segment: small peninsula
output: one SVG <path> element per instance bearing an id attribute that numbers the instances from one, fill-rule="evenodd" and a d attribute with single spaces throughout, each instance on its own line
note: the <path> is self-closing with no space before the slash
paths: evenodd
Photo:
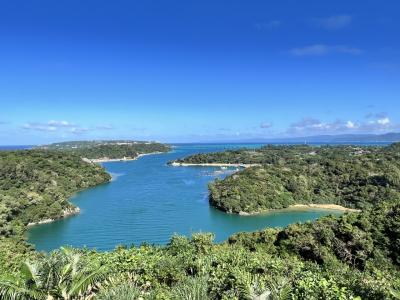
<path id="1" fill-rule="evenodd" d="M 92 141 L 73 141 L 49 144 L 50 145 L 43 145 L 38 147 L 39 149 L 48 150 L 55 150 L 71 152 L 80 156 L 88 162 L 96 162 L 119 161 L 133 160 L 143 155 L 167 152 L 171 150 L 171 146 L 162 143 L 154 142 L 126 140 L 96 140 Z"/>
<path id="2" fill-rule="evenodd" d="M 47 223 L 79 213 L 80 209 L 69 202 L 69 198 L 75 193 L 84 189 L 111 181 L 111 175 L 100 165 L 92 162 L 96 160 L 102 160 L 106 158 L 120 160 L 129 157 L 136 159 L 143 155 L 165 152 L 170 150 L 170 146 L 154 142 L 130 141 L 83 141 L 65 142 L 36 147 L 30 150 L 0 151 L 0 245 L 4 250 L 2 258 L 7 257 L 3 262 L 13 264 L 13 248 L 20 249 L 21 253 L 29 252 L 29 247 L 24 240 L 23 236 L 28 226 Z"/>
<path id="3" fill-rule="evenodd" d="M 14 233 L 16 224 L 24 225 L 57 219 L 79 212 L 68 200 L 74 193 L 89 187 L 110 181 L 111 177 L 102 167 L 84 162 L 79 156 L 74 153 L 34 149 L 36 150 L 10 151 L 0 152 L 0 196 L 2 208 L 0 215 L 0 233 L 7 236 Z"/>
<path id="4" fill-rule="evenodd" d="M 243 149 L 194 155 L 169 163 L 173 165 L 187 166 L 228 165 L 243 165 L 251 166 L 235 173 L 222 180 L 218 179 L 209 185 L 209 201 L 211 205 L 225 212 L 245 215 L 263 212 L 272 209 L 279 209 L 291 207 L 298 205 L 310 205 L 321 208 L 327 205 L 334 205 L 357 210 L 368 208 L 385 200 L 400 197 L 400 142 L 385 147 L 369 146 L 309 146 L 305 145 L 265 146 L 259 149 Z"/>

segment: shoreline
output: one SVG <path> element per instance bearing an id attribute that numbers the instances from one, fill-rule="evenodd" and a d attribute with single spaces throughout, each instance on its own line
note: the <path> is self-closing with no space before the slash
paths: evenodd
<path id="1" fill-rule="evenodd" d="M 143 153 L 139 154 L 135 157 L 113 158 L 115 159 L 107 158 L 107 157 L 95 159 L 82 158 L 82 160 L 83 160 L 89 163 L 95 163 L 112 162 L 116 162 L 133 161 L 138 159 L 143 156 L 150 155 L 166 153 L 167 152 L 153 152 L 149 153 Z"/>
<path id="2" fill-rule="evenodd" d="M 51 218 L 41 220 L 37 222 L 31 222 L 27 224 L 27 227 L 30 227 L 43 224 L 51 223 L 55 221 L 69 217 L 80 213 L 80 209 L 79 207 L 75 207 L 73 208 L 66 209 L 63 211 L 63 215 L 59 218 L 55 219 L 51 219 Z"/>
<path id="3" fill-rule="evenodd" d="M 38 225 L 51 223 L 55 221 L 75 215 L 79 214 L 80 213 L 80 209 L 79 207 L 76 207 L 72 208 L 66 209 L 63 211 L 63 215 L 59 218 L 55 219 L 51 219 L 51 218 L 41 220 L 37 222 L 31 222 L 27 224 L 27 227 L 30 227 Z M 129 161 L 136 160 L 143 156 L 157 154 L 161 154 L 166 152 L 152 152 L 150 153 L 145 153 L 139 154 L 134 158 L 128 158 L 110 159 L 106 158 L 98 159 L 92 159 L 82 158 L 83 161 L 90 163 L 114 162 L 119 161 Z M 110 181 L 111 183 L 112 179 L 111 177 Z"/>
<path id="4" fill-rule="evenodd" d="M 193 167 L 197 166 L 202 167 L 240 167 L 247 168 L 257 166 L 261 166 L 261 164 L 243 164 L 239 163 L 235 164 L 229 163 L 187 163 L 173 162 L 169 165 L 176 167 L 180 166 L 185 167 Z"/>
<path id="5" fill-rule="evenodd" d="M 294 204 L 286 208 L 276 209 L 271 209 L 265 210 L 258 212 L 252 212 L 250 213 L 241 211 L 236 215 L 245 216 L 252 216 L 265 214 L 278 211 L 300 210 L 318 209 L 321 210 L 329 210 L 347 212 L 361 212 L 361 210 L 359 209 L 354 209 L 335 204 Z"/>
<path id="6" fill-rule="evenodd" d="M 359 212 L 362 210 L 358 209 L 348 208 L 340 205 L 334 204 L 296 204 L 294 205 L 290 205 L 289 208 L 315 208 L 319 209 L 336 210 L 347 212 Z"/>

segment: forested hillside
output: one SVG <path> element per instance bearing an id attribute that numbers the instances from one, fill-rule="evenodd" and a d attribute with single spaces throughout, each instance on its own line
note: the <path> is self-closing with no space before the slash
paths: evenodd
<path id="1" fill-rule="evenodd" d="M 262 166 L 248 168 L 225 178 L 210 184 L 210 204 L 224 211 L 234 213 L 244 212 L 251 213 L 259 212 L 269 209 L 285 208 L 295 204 L 336 204 L 351 208 L 364 209 L 385 200 L 392 199 L 400 196 L 400 143 L 385 147 L 326 146 L 321 147 L 301 146 L 267 146 L 260 149 L 252 150 L 244 149 L 236 151 L 227 151 L 219 153 L 203 154 L 194 155 L 178 161 L 193 163 L 258 163 Z"/>
<path id="2" fill-rule="evenodd" d="M 7 249 L 3 243 L 5 238 L 9 237 L 19 240 L 27 223 L 36 222 L 47 219 L 58 219 L 73 211 L 74 206 L 67 200 L 77 191 L 109 181 L 111 177 L 102 167 L 82 161 L 80 157 L 72 153 L 64 153 L 56 151 L 36 150 L 28 150 L 24 151 L 0 151 L 0 243 L 3 250 Z M 0 256 L 1 264 L 10 262 Z"/>
<path id="3" fill-rule="evenodd" d="M 82 157 L 89 159 L 97 159 L 106 158 L 111 159 L 130 158 L 134 158 L 141 154 L 157 152 L 165 152 L 170 151 L 170 146 L 164 144 L 153 142 L 131 141 L 124 141 L 75 141 L 51 144 L 49 145 L 40 146 L 39 149 L 58 150 L 72 152 Z"/>
<path id="4" fill-rule="evenodd" d="M 387 203 L 382 203 L 373 209 L 358 213 L 347 214 L 340 217 L 325 217 L 313 223 L 295 224 L 283 229 L 268 229 L 258 232 L 236 234 L 223 244 L 213 244 L 213 234 L 195 234 L 191 239 L 174 235 L 167 246 L 161 247 L 146 245 L 136 248 L 119 247 L 111 252 L 99 252 L 82 249 L 63 248 L 43 257 L 29 259 L 20 271 L 9 272 L 10 277 L 0 279 L 0 294 L 6 299 L 19 296 L 23 299 L 44 299 L 50 296 L 56 299 L 121 299 L 194 299 L 198 300 L 217 299 L 392 299 L 398 299 L 400 291 L 400 199 Z M 262 294 L 265 298 L 256 298 Z"/>

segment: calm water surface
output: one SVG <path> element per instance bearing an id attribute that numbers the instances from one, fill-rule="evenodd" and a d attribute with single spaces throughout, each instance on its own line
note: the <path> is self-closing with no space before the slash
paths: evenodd
<path id="1" fill-rule="evenodd" d="M 171 153 L 145 156 L 135 161 L 123 162 L 111 162 L 102 164 L 113 176 L 113 181 L 78 193 L 70 200 L 82 209 L 80 214 L 66 219 L 33 227 L 28 232 L 29 241 L 35 245 L 38 250 L 51 250 L 64 245 L 94 248 L 101 250 L 110 250 L 121 244 L 129 245 L 133 244 L 138 245 L 144 242 L 164 245 L 174 233 L 189 235 L 195 232 L 215 232 L 216 241 L 223 241 L 234 233 L 242 231 L 252 231 L 268 227 L 286 226 L 291 223 L 312 220 L 324 215 L 339 212 L 322 210 L 292 211 L 281 211 L 255 216 L 242 216 L 225 214 L 209 206 L 207 184 L 218 177 L 222 178 L 233 171 L 206 167 L 173 167 L 165 165 L 168 161 L 195 153 L 216 151 L 247 146 L 256 148 L 261 145 L 214 145 L 177 145 Z"/>

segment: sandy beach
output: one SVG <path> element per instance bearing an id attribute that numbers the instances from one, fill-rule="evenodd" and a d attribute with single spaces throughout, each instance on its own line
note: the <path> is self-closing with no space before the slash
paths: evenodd
<path id="1" fill-rule="evenodd" d="M 241 212 L 237 213 L 242 216 L 249 216 L 260 215 L 276 211 L 280 211 L 297 210 L 295 209 L 301 210 L 314 209 L 331 210 L 335 210 L 345 212 L 359 212 L 362 210 L 349 208 L 340 205 L 332 204 L 295 204 L 293 205 L 288 206 L 290 207 L 279 209 L 270 209 L 257 212 L 252 212 L 250 213 L 241 211 Z"/>
<path id="2" fill-rule="evenodd" d="M 172 162 L 171 165 L 174 166 L 193 167 L 191 166 L 210 167 L 241 167 L 245 168 L 257 166 L 261 166 L 261 164 L 242 164 L 222 163 L 197 163 L 199 164 L 193 163 L 186 163 Z"/>
<path id="3" fill-rule="evenodd" d="M 347 208 L 343 206 L 334 204 L 297 204 L 289 206 L 289 208 L 313 208 L 322 209 L 337 210 L 351 212 L 358 212 L 362 211 L 358 209 Z"/>
<path id="4" fill-rule="evenodd" d="M 136 160 L 143 156 L 150 155 L 166 153 L 164 152 L 150 152 L 152 153 L 147 153 L 139 154 L 135 157 L 128 157 L 112 159 L 106 157 L 97 159 L 93 159 L 83 158 L 81 159 L 87 162 L 94 163 L 112 162 L 125 161 L 129 161 Z"/>

